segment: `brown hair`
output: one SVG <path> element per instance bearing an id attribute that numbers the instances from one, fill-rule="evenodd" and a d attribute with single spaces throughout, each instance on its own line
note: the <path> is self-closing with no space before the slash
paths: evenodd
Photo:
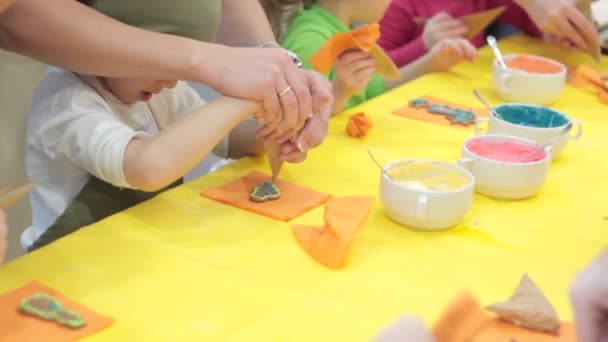
<path id="1" fill-rule="evenodd" d="M 299 9 L 309 7 L 316 3 L 316 0 L 259 0 L 265 12 L 271 26 L 276 39 L 280 41 L 283 31 L 285 25 Z"/>

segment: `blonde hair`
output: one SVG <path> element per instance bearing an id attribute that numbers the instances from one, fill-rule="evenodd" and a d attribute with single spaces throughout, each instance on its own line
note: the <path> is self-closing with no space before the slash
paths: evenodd
<path id="1" fill-rule="evenodd" d="M 265 12 L 277 41 L 280 41 L 287 25 L 292 18 L 300 9 L 309 7 L 316 3 L 316 0 L 259 0 Z"/>

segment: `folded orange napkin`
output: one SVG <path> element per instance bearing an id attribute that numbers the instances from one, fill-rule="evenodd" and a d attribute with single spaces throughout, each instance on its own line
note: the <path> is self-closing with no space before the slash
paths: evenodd
<path id="1" fill-rule="evenodd" d="M 464 291 L 450 304 L 448 308 L 434 326 L 433 333 L 438 342 L 493 342 L 502 341 L 509 342 L 513 341 L 522 342 L 576 342 L 575 330 L 572 324 L 567 322 L 562 322 L 559 335 L 555 335 L 547 333 L 538 332 L 523 328 L 510 323 L 504 322 L 495 316 L 484 310 L 470 293 Z"/>
<path id="2" fill-rule="evenodd" d="M 0 295 L 0 340 L 7 342 L 36 342 L 43 341 L 48 342 L 73 341 L 90 335 L 109 326 L 113 322 L 112 318 L 106 317 L 98 314 L 73 300 L 66 297 L 58 291 L 43 285 L 35 281 L 32 281 L 22 287 L 7 293 Z M 54 321 L 48 321 L 20 313 L 19 306 L 21 301 L 37 293 L 43 293 L 53 297 L 62 303 L 68 310 L 80 314 L 86 322 L 85 326 L 81 328 L 75 329 L 59 325 Z"/>
<path id="3" fill-rule="evenodd" d="M 251 191 L 256 185 L 263 181 L 269 181 L 271 176 L 255 171 L 243 177 L 218 187 L 211 188 L 201 193 L 201 195 L 216 201 L 243 209 L 275 219 L 283 221 L 288 221 L 301 215 L 321 205 L 330 199 L 331 195 L 322 193 L 281 180 L 277 180 L 275 184 L 281 192 L 281 196 L 278 200 L 273 200 L 260 203 L 251 201 L 249 198 Z"/>
<path id="4" fill-rule="evenodd" d="M 430 113 L 427 108 L 417 108 L 407 104 L 402 107 L 393 110 L 392 113 L 398 115 L 414 119 L 447 126 L 455 125 L 443 115 Z M 470 110 L 474 112 L 476 117 L 487 117 L 489 113 L 487 109 L 483 108 L 473 108 L 458 104 L 448 102 L 429 96 L 422 96 L 418 99 L 423 99 L 432 104 L 443 105 L 447 105 L 453 108 L 457 108 L 465 110 Z"/>
<path id="5" fill-rule="evenodd" d="M 465 37 L 470 40 L 474 38 L 478 35 L 500 16 L 506 9 L 505 5 L 496 8 L 461 17 L 460 19 L 465 25 L 468 29 L 467 33 Z"/>
<path id="6" fill-rule="evenodd" d="M 325 223 L 324 227 L 300 225 L 292 225 L 297 239 L 310 256 L 326 266 L 335 269 L 344 268 L 346 256 L 356 236 L 363 226 L 373 206 L 374 198 L 366 196 L 351 196 L 333 199 L 326 205 L 324 219 Z"/>
<path id="7" fill-rule="evenodd" d="M 376 43 L 380 36 L 380 28 L 378 23 L 373 23 L 359 27 L 348 32 L 341 32 L 336 34 L 326 42 L 316 54 L 311 57 L 310 62 L 313 67 L 321 73 L 328 74 L 340 55 L 351 49 L 359 49 L 369 53 L 376 62 L 376 73 L 382 76 L 392 79 L 400 79 L 400 74 L 398 69 L 388 55 Z"/>

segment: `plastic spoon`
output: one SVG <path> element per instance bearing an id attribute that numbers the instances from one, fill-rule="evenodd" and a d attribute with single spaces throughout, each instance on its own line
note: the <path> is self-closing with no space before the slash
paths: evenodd
<path id="1" fill-rule="evenodd" d="M 493 52 L 499 63 L 503 68 L 508 69 L 508 68 L 505 62 L 502 54 L 498 47 L 497 42 L 494 36 L 488 35 L 490 36 L 487 36 L 486 40 L 488 44 L 491 48 Z"/>
<path id="2" fill-rule="evenodd" d="M 526 160 L 528 160 L 532 159 L 531 157 L 536 155 L 546 150 L 548 146 L 550 146 L 554 143 L 560 138 L 564 135 L 566 134 L 572 129 L 573 125 L 570 121 L 560 133 L 559 133 L 548 142 L 543 145 L 526 156 Z"/>
<path id="3" fill-rule="evenodd" d="M 375 164 L 380 168 L 381 172 L 387 176 L 387 177 L 393 181 L 397 181 L 389 174 L 388 174 L 384 168 L 376 159 L 373 155 L 371 151 L 371 150 L 368 149 L 367 151 L 369 155 Z"/>
<path id="4" fill-rule="evenodd" d="M 484 105 L 494 116 L 499 118 L 502 119 L 501 115 L 496 112 L 494 108 L 490 106 L 476 89 L 473 90 L 473 91 L 475 95 Z"/>

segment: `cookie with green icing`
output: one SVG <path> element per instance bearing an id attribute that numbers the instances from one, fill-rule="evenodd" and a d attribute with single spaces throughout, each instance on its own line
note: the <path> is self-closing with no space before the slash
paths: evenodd
<path id="1" fill-rule="evenodd" d="M 254 202 L 263 202 L 280 198 L 281 194 L 280 190 L 276 186 L 273 182 L 268 182 L 264 181 L 255 186 L 252 190 L 250 196 L 250 200 Z"/>
<path id="2" fill-rule="evenodd" d="M 59 324 L 72 328 L 79 328 L 85 325 L 85 321 L 80 314 L 72 312 L 66 309 L 59 301 L 52 297 L 42 293 L 38 293 L 21 301 L 19 309 L 22 313 L 41 318 L 46 320 L 55 321 Z"/>

